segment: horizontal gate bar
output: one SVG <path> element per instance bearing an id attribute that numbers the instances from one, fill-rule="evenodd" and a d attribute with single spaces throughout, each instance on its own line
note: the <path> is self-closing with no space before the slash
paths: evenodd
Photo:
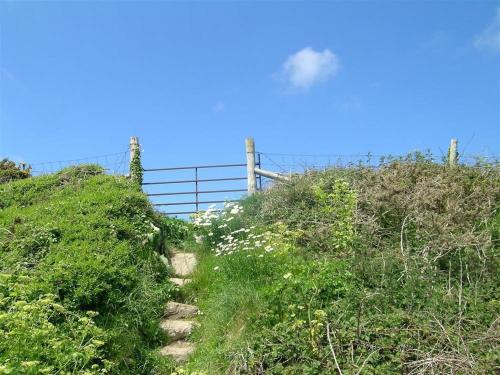
<path id="1" fill-rule="evenodd" d="M 259 168 L 256 168 L 254 169 L 256 174 L 259 175 L 273 179 L 280 180 L 278 181 L 283 181 L 287 182 L 290 181 L 290 177 L 277 173 L 265 170 L 263 170 Z"/>
<path id="2" fill-rule="evenodd" d="M 233 202 L 237 202 L 240 200 L 217 200 L 213 201 L 201 201 L 195 202 L 197 201 L 192 202 L 188 202 L 170 203 L 154 203 L 153 206 L 173 206 L 177 205 L 204 204 L 216 203 Z"/>
<path id="3" fill-rule="evenodd" d="M 234 192 L 245 192 L 248 190 L 246 189 L 229 189 L 225 190 L 215 190 L 197 191 L 181 192 L 161 193 L 152 193 L 146 195 L 148 196 L 160 196 L 179 195 L 200 194 L 213 193 Z"/>
<path id="4" fill-rule="evenodd" d="M 195 211 L 181 211 L 177 212 L 164 212 L 165 215 L 170 215 L 187 214 L 193 214 L 197 212 Z"/>
<path id="5" fill-rule="evenodd" d="M 161 168 L 143 169 L 144 172 L 161 171 L 183 170 L 189 169 L 193 169 L 214 168 L 235 167 L 242 167 L 248 165 L 246 164 L 219 164 L 215 165 L 211 165 L 191 166 L 177 167 Z"/>
<path id="6" fill-rule="evenodd" d="M 186 183 L 207 182 L 216 181 L 220 181 L 241 180 L 245 180 L 248 178 L 246 177 L 235 177 L 233 178 L 214 178 L 212 179 L 184 180 L 164 181 L 162 182 L 146 182 L 141 184 L 144 185 L 150 185 L 165 184 Z"/>

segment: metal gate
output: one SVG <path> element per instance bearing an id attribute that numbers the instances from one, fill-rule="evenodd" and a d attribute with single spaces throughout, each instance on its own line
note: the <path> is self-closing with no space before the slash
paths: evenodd
<path id="1" fill-rule="evenodd" d="M 235 197 L 236 193 L 243 193 L 247 191 L 246 163 L 235 163 L 233 164 L 224 164 L 204 165 L 143 169 L 146 182 L 142 183 L 143 188 L 152 201 L 154 206 L 161 207 L 161 206 L 170 207 L 191 206 L 188 210 L 175 209 L 164 214 L 171 215 L 179 215 L 196 213 L 201 210 L 203 205 L 239 201 L 242 194 Z M 169 176 L 167 180 L 150 180 L 150 176 L 158 175 Z M 232 194 L 233 199 L 222 199 L 221 194 Z M 256 166 L 260 167 L 260 154 L 256 152 Z M 187 196 L 191 198 L 186 200 L 174 200 L 179 196 Z M 259 191 L 261 188 L 262 182 L 260 175 L 257 179 Z M 170 177 L 176 172 L 182 172 L 182 177 Z M 169 199 L 165 201 L 157 199 L 162 197 Z M 246 181 L 242 187 L 241 181 Z M 208 196 L 213 198 L 204 198 Z"/>

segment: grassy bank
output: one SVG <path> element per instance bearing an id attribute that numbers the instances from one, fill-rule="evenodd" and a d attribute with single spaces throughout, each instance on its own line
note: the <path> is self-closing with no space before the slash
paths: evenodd
<path id="1" fill-rule="evenodd" d="M 296 178 L 289 184 L 280 184 L 243 202 L 243 208 L 232 207 L 222 216 L 210 211 L 197 220 L 198 232 L 205 237 L 199 250 L 201 262 L 189 291 L 202 310 L 201 327 L 194 338 L 199 341 L 197 353 L 180 372 L 214 374 L 476 374 L 496 373 L 500 362 L 498 342 L 500 313 L 498 263 L 500 176 L 498 166 L 460 166 L 451 169 L 418 155 L 390 162 L 378 170 L 361 167 L 310 173 Z"/>
<path id="2" fill-rule="evenodd" d="M 66 169 L 56 174 L 0 184 L 0 374 L 88 374 L 109 373 L 118 374 L 160 373 L 162 365 L 153 353 L 163 340 L 158 324 L 164 304 L 171 296 L 173 288 L 168 281 L 167 271 L 158 258 L 157 252 L 163 251 L 165 234 L 171 238 L 176 235 L 175 225 L 154 213 L 146 197 L 137 186 L 124 178 L 104 175 L 98 166 L 84 166 Z"/>

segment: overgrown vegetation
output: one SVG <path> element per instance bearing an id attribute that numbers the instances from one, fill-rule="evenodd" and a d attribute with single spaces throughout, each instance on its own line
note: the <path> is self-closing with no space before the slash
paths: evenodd
<path id="1" fill-rule="evenodd" d="M 164 339 L 157 325 L 164 305 L 174 291 L 168 280 L 167 270 L 159 260 L 157 252 L 163 251 L 165 241 L 181 241 L 184 235 L 177 221 L 164 219 L 154 212 L 146 197 L 134 183 L 124 178 L 104 175 L 101 167 L 90 165 L 65 169 L 56 174 L 20 180 L 0 185 L 0 374 L 118 374 L 161 373 L 162 362 L 153 354 Z"/>
<path id="2" fill-rule="evenodd" d="M 199 341 L 197 353 L 178 373 L 235 374 L 490 374 L 497 373 L 500 365 L 500 317 L 498 258 L 500 231 L 500 171 L 497 165 L 459 166 L 452 168 L 433 162 L 423 155 L 412 155 L 407 158 L 392 160 L 377 170 L 361 166 L 317 172 L 311 172 L 251 197 L 244 202 L 242 210 L 231 208 L 223 215 L 209 212 L 197 225 L 205 240 L 200 249 L 202 260 L 190 289 L 202 311 L 201 326 L 194 339 Z"/>
<path id="3" fill-rule="evenodd" d="M 500 233 L 500 170 L 498 165 L 457 166 L 450 168 L 421 155 L 412 155 L 407 158 L 391 160 L 378 169 L 359 166 L 307 173 L 246 199 L 241 205 L 230 205 L 221 215 L 212 209 L 200 215 L 192 224 L 164 218 L 154 212 L 136 181 L 104 175 L 100 166 L 85 166 L 67 169 L 54 175 L 20 180 L 0 185 L 0 374 L 68 373 L 97 374 L 287 374 L 492 374 L 498 372 L 500 361 L 499 245 Z M 167 271 L 158 255 L 168 246 L 198 247 L 199 266 L 182 296 L 201 307 L 200 326 L 193 335 L 198 347 L 192 359 L 180 367 L 154 354 L 165 341 L 157 325 L 166 301 L 175 293 L 167 278 Z M 194 236 L 202 238 L 202 244 L 194 245 Z"/>

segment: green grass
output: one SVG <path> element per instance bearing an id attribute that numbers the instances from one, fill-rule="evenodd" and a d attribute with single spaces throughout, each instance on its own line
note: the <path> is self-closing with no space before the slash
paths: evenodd
<path id="1" fill-rule="evenodd" d="M 240 345 L 244 340 L 243 336 L 246 332 L 245 327 L 266 308 L 262 293 L 269 281 L 279 276 L 271 273 L 277 268 L 278 259 L 267 259 L 266 263 L 254 257 L 248 259 L 245 254 L 238 254 L 232 257 L 219 258 L 201 250 L 199 250 L 200 264 L 193 277 L 193 283 L 188 286 L 187 293 L 192 296 L 196 296 L 196 301 L 203 315 L 199 318 L 203 328 L 195 333 L 193 339 L 198 345 L 195 356 L 191 359 L 189 369 L 201 369 L 210 374 L 223 374 L 230 364 L 230 358 L 226 357 L 227 353 L 235 349 L 235 345 Z"/>
<path id="2" fill-rule="evenodd" d="M 163 361 L 156 357 L 155 351 L 165 340 L 157 325 L 164 305 L 172 296 L 175 290 L 168 281 L 168 271 L 158 259 L 158 252 L 165 252 L 165 240 L 176 240 L 178 222 L 165 220 L 154 212 L 146 197 L 135 184 L 122 177 L 106 176 L 98 166 L 83 166 L 64 170 L 56 174 L 0 184 L 0 373 L 20 374 L 57 373 L 118 373 L 123 374 L 162 373 Z"/>

